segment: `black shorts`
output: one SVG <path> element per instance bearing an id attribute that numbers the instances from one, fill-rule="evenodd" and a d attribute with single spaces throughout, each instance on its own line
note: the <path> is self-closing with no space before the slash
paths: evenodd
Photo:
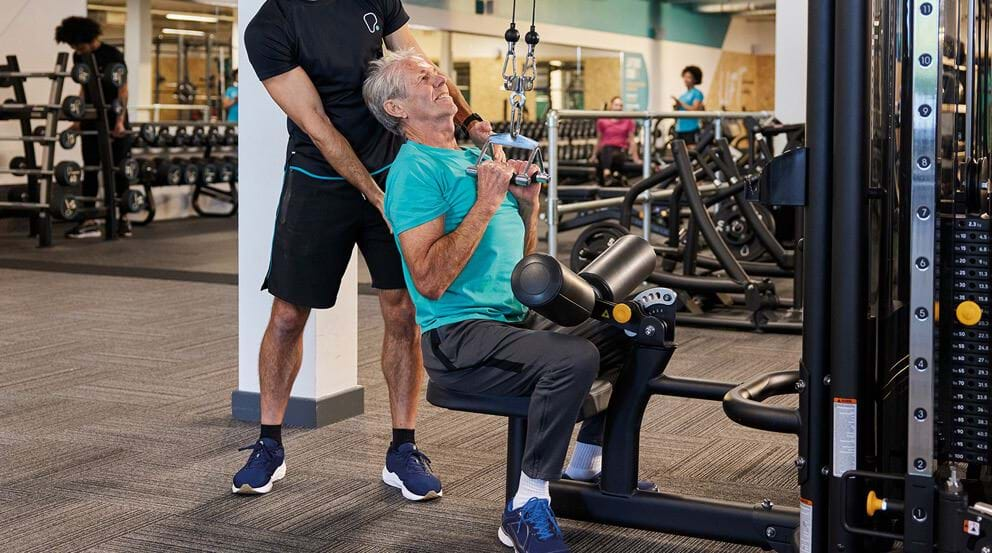
<path id="1" fill-rule="evenodd" d="M 335 305 L 342 278 L 357 244 L 369 268 L 373 287 L 379 289 L 405 289 L 400 255 L 388 226 L 377 209 L 352 185 L 344 181 L 318 179 L 294 170 L 287 170 L 277 214 L 269 270 L 261 288 L 282 300 L 298 306 L 314 308 L 329 308 Z M 378 182 L 384 182 L 386 174 L 382 173 L 375 177 Z"/>

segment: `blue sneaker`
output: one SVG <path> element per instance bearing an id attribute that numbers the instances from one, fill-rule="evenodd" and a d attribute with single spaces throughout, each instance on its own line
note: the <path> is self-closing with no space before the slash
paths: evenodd
<path id="1" fill-rule="evenodd" d="M 549 503 L 546 499 L 532 498 L 519 509 L 511 510 L 512 502 L 508 504 L 503 516 L 502 524 L 498 532 L 498 538 L 506 547 L 513 547 L 516 553 L 566 553 L 570 551 L 563 538 L 561 530 L 557 523 Z"/>
<path id="2" fill-rule="evenodd" d="M 658 492 L 659 490 L 658 486 L 653 482 L 647 480 L 643 481 L 637 481 L 637 490 L 643 492 Z M 562 472 L 561 480 L 569 480 L 587 482 L 598 486 L 601 479 L 602 473 L 598 473 L 589 480 L 580 480 L 571 478 L 566 472 Z"/>
<path id="3" fill-rule="evenodd" d="M 382 481 L 390 486 L 399 488 L 406 499 L 413 501 L 422 501 L 442 497 L 442 488 L 440 480 L 432 473 L 429 458 L 412 443 L 403 443 L 398 448 L 387 451 L 386 462 L 382 472 Z"/>
<path id="4" fill-rule="evenodd" d="M 286 473 L 285 456 L 283 447 L 274 440 L 267 438 L 263 438 L 251 445 L 239 448 L 239 451 L 248 450 L 252 452 L 245 466 L 237 472 L 233 479 L 232 493 L 243 494 L 262 494 L 270 492 L 274 482 L 283 479 Z"/>

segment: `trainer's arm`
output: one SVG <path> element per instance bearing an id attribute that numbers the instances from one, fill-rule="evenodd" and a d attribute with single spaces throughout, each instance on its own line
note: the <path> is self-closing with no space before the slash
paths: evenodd
<path id="1" fill-rule="evenodd" d="M 456 229 L 448 234 L 444 234 L 444 218 L 440 217 L 401 233 L 399 239 L 403 257 L 406 262 L 416 289 L 427 299 L 438 300 L 462 271 L 476 250 L 491 219 L 505 197 L 509 181 L 513 174 L 508 166 L 490 161 L 480 166 L 478 178 L 479 183 L 476 202 Z"/>
<path id="2" fill-rule="evenodd" d="M 311 80 L 302 68 L 297 67 L 289 71 L 263 81 L 263 85 L 276 103 L 310 138 L 333 168 L 381 211 L 383 206 L 383 194 L 353 150 L 350 144 L 331 122 L 325 111 L 319 95 Z"/>

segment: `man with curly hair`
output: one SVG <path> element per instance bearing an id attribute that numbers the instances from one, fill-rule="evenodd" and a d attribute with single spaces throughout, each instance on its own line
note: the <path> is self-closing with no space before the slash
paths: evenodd
<path id="1" fill-rule="evenodd" d="M 55 32 L 56 43 L 64 43 L 74 50 L 73 61 L 77 63 L 86 63 L 91 53 L 95 58 L 98 72 L 103 72 L 111 63 L 125 64 L 124 54 L 118 49 L 101 41 L 99 37 L 102 33 L 99 23 L 89 18 L 74 16 L 63 19 Z M 122 107 L 121 114 L 109 114 L 109 124 L 111 129 L 113 162 L 116 166 L 129 155 L 130 141 L 126 129 L 127 118 L 126 109 L 128 94 L 127 83 L 117 87 L 101 80 L 104 100 L 108 105 L 116 100 Z M 84 166 L 100 165 L 99 140 L 98 136 L 82 134 L 81 139 Z M 66 233 L 66 238 L 80 238 L 99 237 L 101 233 L 97 222 L 84 220 Z M 83 178 L 82 196 L 95 197 L 100 195 L 99 178 L 96 172 L 86 171 Z M 131 225 L 122 213 L 118 231 L 121 236 L 131 236 Z M 75 130 L 96 130 L 96 121 L 75 122 L 71 128 Z M 81 86 L 80 95 L 87 105 L 94 101 L 89 95 L 86 86 Z M 128 187 L 124 179 L 117 179 L 117 193 L 121 194 Z"/>

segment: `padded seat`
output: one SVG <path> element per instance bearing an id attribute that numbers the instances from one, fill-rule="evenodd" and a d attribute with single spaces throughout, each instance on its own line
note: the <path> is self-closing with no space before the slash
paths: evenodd
<path id="1" fill-rule="evenodd" d="M 427 401 L 436 406 L 452 410 L 519 418 L 527 418 L 530 396 L 495 396 L 452 391 L 429 381 L 426 394 Z M 595 380 L 580 410 L 578 420 L 583 420 L 602 412 L 607 408 L 612 391 L 612 385 L 607 380 Z"/>

